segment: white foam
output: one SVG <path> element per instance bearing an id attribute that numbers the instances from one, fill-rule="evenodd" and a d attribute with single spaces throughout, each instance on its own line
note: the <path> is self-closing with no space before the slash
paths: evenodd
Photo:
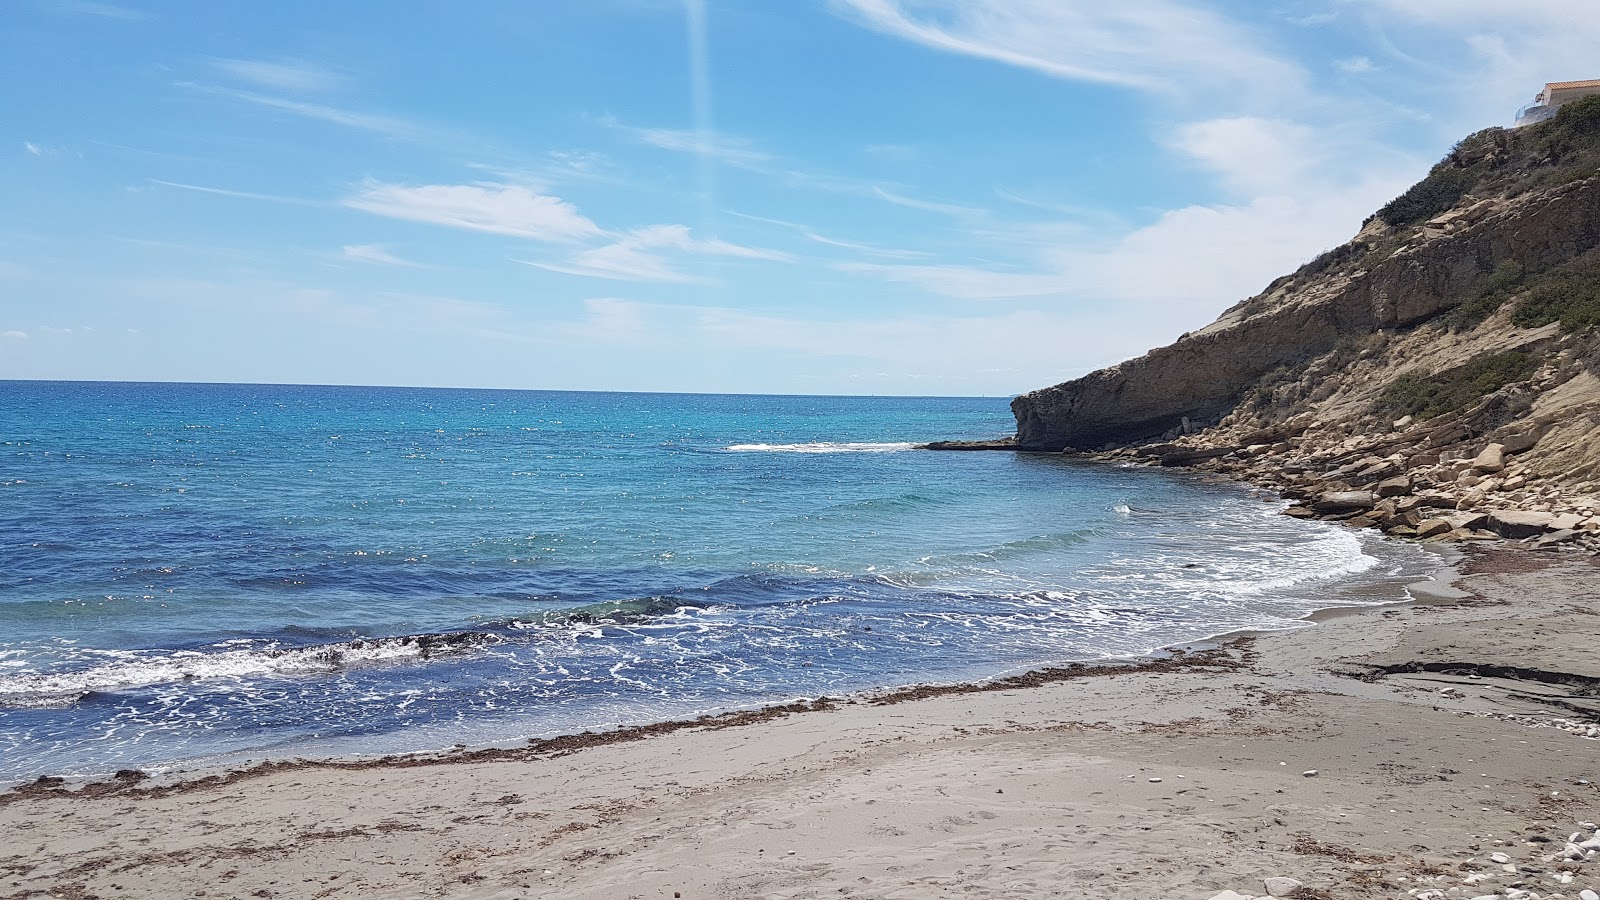
<path id="1" fill-rule="evenodd" d="M 50 704 L 58 698 L 78 698 L 94 691 L 107 691 L 187 681 L 262 676 L 326 673 L 357 665 L 417 659 L 426 652 L 418 643 L 404 640 L 381 640 L 354 644 L 342 644 L 284 650 L 274 649 L 240 649 L 215 652 L 179 651 L 156 655 L 128 652 L 123 660 L 77 671 L 17 673 L 0 677 L 0 708 Z"/>
<path id="2" fill-rule="evenodd" d="M 778 444 L 757 443 L 729 445 L 725 450 L 731 452 L 766 452 L 820 454 L 843 453 L 874 453 L 895 452 L 915 449 L 917 445 L 909 442 L 812 442 L 808 443 Z"/>

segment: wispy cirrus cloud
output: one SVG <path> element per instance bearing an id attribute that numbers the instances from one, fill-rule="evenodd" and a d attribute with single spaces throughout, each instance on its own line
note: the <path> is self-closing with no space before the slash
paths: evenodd
<path id="1" fill-rule="evenodd" d="M 557 197 L 539 193 L 523 185 L 493 183 L 413 185 L 369 182 L 355 195 L 344 200 L 344 206 L 391 218 L 551 242 L 576 242 L 604 236 L 604 232 L 573 205 Z"/>
<path id="2" fill-rule="evenodd" d="M 347 78 L 315 63 L 293 59 L 238 59 L 225 58 L 212 60 L 212 66 L 232 78 L 265 88 L 294 92 L 319 92 L 335 89 L 346 84 Z"/>
<path id="3" fill-rule="evenodd" d="M 1202 4 L 1180 0 L 1121 0 L 1117 3 L 1077 0 L 833 0 L 836 9 L 871 28 L 941 51 L 997 61 L 1061 78 L 1110 84 L 1177 97 L 1222 89 L 1248 96 L 1286 96 L 1304 86 L 1303 68 L 1262 46 L 1249 30 Z"/>
<path id="4" fill-rule="evenodd" d="M 742 219 L 778 226 L 796 231 L 808 240 L 825 246 L 852 251 L 878 257 L 909 259 L 922 258 L 928 256 L 926 252 L 882 247 L 862 242 L 843 240 L 822 235 L 806 225 L 785 220 L 754 215 L 730 210 L 729 214 Z"/>
<path id="5" fill-rule="evenodd" d="M 149 179 L 149 183 L 182 190 L 240 199 L 253 200 L 294 205 L 319 207 L 328 205 L 320 201 L 281 195 L 253 192 L 153 179 Z"/>
<path id="6" fill-rule="evenodd" d="M 394 117 L 351 110 L 324 104 L 312 103 L 244 90 L 210 85 L 183 82 L 179 85 L 194 90 L 318 121 L 395 138 L 414 140 L 426 136 L 427 130 L 414 123 Z"/>
<path id="7" fill-rule="evenodd" d="M 787 261 L 790 257 L 779 252 L 744 246 L 717 239 L 696 239 L 685 225 L 654 225 L 628 231 L 610 243 L 574 254 L 568 261 L 546 262 L 519 259 L 515 261 L 538 268 L 567 274 L 627 281 L 666 283 L 704 283 L 709 279 L 680 270 L 678 260 L 685 256 L 719 257 L 752 260 Z"/>
<path id="8" fill-rule="evenodd" d="M 713 132 L 684 129 L 638 128 L 616 124 L 614 126 L 626 130 L 645 143 L 661 149 L 709 157 L 722 164 L 751 169 L 762 169 L 773 161 L 772 155 L 754 148 L 749 142 L 739 138 Z"/>
<path id="9" fill-rule="evenodd" d="M 382 246 L 377 244 L 360 244 L 356 245 L 346 245 L 341 248 L 341 256 L 345 259 L 359 262 L 398 267 L 417 268 L 423 268 L 422 264 L 399 257 L 390 252 Z"/>

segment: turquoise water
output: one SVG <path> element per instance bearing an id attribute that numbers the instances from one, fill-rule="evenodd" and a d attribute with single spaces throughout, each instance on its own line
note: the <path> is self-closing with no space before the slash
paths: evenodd
<path id="1" fill-rule="evenodd" d="M 913 442 L 1005 435 L 1013 426 L 1006 399 L 729 396 L 218 385 L 0 382 L 0 780 L 289 756 L 387 752 L 489 743 L 914 682 L 979 678 L 1047 663 L 1137 654 L 1243 627 L 1288 628 L 1341 581 L 1364 580 L 1373 601 L 1401 598 L 1393 582 L 1430 569 L 1427 555 L 1328 524 L 1291 521 L 1242 489 L 1159 470 L 1118 468 L 1050 456 L 916 451 Z"/>

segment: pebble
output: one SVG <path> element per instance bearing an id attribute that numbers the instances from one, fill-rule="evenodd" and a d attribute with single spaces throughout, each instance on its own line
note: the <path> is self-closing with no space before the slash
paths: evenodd
<path id="1" fill-rule="evenodd" d="M 1590 889 L 1585 889 L 1579 892 L 1580 900 L 1600 900 L 1600 894 Z"/>
<path id="2" fill-rule="evenodd" d="M 1160 777 L 1152 777 L 1148 779 L 1150 783 L 1160 783 L 1164 780 Z"/>
<path id="3" fill-rule="evenodd" d="M 1319 771 L 1315 769 L 1309 769 L 1302 772 L 1303 777 L 1316 777 L 1319 773 Z"/>
<path id="4" fill-rule="evenodd" d="M 1510 862 L 1510 858 L 1507 854 L 1497 852 L 1490 855 L 1490 859 L 1497 864 L 1505 864 Z"/>

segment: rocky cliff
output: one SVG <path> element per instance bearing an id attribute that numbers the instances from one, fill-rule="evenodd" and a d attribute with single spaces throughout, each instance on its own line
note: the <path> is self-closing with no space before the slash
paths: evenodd
<path id="1" fill-rule="evenodd" d="M 1323 255 L 1227 311 L 1208 327 L 1131 361 L 1015 398 L 1018 448 L 1039 451 L 1093 451 L 1243 473 L 1309 499 L 1317 492 L 1369 493 L 1377 482 L 1406 478 L 1353 506 L 1318 510 L 1413 534 L 1427 517 L 1416 509 L 1488 515 L 1498 510 L 1573 515 L 1580 527 L 1600 509 L 1600 429 L 1600 96 L 1568 105 L 1549 121 L 1517 130 L 1490 129 L 1465 139 L 1418 184 L 1374 215 L 1352 241 Z M 1448 530 L 1469 534 L 1498 520 L 1467 517 Z M 1426 490 L 1428 504 L 1400 510 Z M 1480 458 L 1491 445 L 1500 447 L 1498 459 Z"/>

